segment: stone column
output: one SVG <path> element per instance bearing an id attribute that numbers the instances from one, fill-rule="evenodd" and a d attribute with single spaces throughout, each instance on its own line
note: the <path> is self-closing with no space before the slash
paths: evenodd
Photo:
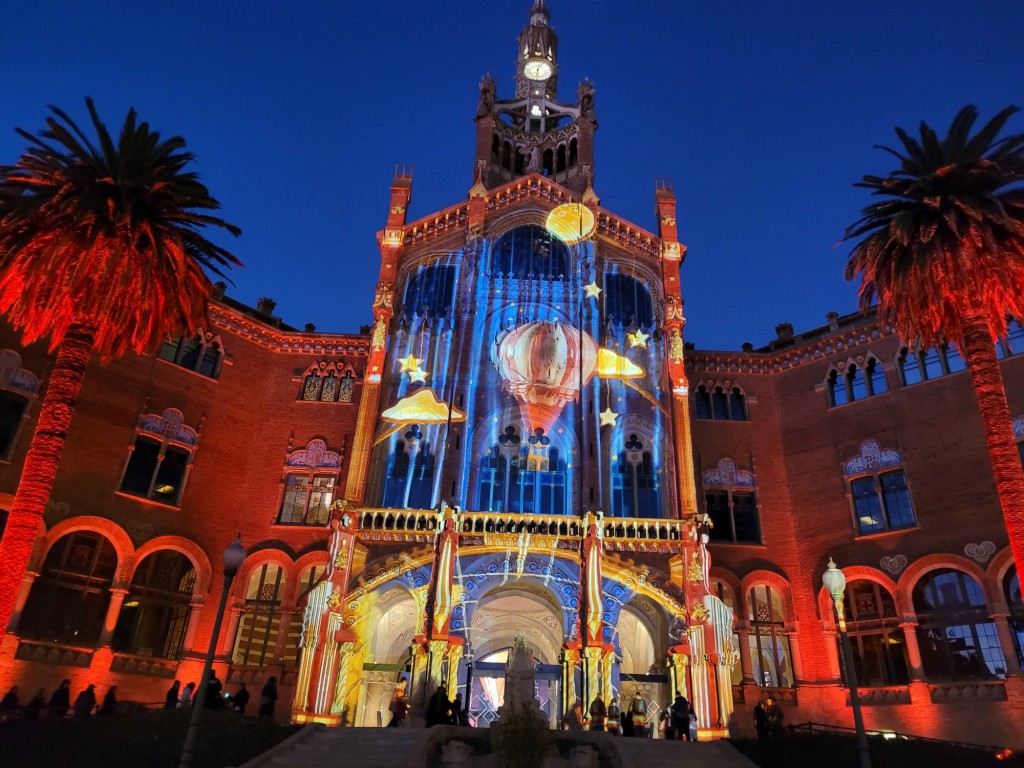
<path id="1" fill-rule="evenodd" d="M 991 618 L 996 627 L 1004 657 L 1004 662 L 1005 672 L 1007 676 L 1018 675 L 1020 674 L 1019 664 L 1017 664 L 1017 653 L 1012 633 L 1007 614 L 992 614 Z"/>
<path id="2" fill-rule="evenodd" d="M 106 647 L 110 645 L 113 633 L 116 627 L 119 616 L 123 603 L 124 598 L 128 593 L 128 589 L 121 587 L 113 587 L 110 589 L 111 597 L 103 627 L 98 643 L 98 647 Z"/>
<path id="3" fill-rule="evenodd" d="M 221 638 L 219 656 L 230 655 L 233 649 L 235 639 L 240 621 L 240 616 L 244 609 L 240 606 L 232 606 L 229 610 L 225 629 Z M 211 638 L 210 643 L 215 642 L 216 639 Z"/>
<path id="4" fill-rule="evenodd" d="M 789 643 L 792 666 L 792 670 L 794 678 L 792 682 L 793 688 L 803 681 L 803 671 L 802 658 L 800 650 L 800 643 L 797 629 L 789 629 L 784 632 L 788 639 Z"/>
<path id="5" fill-rule="evenodd" d="M 33 584 L 39 574 L 31 571 L 26 571 L 21 582 L 13 611 L 7 627 L 7 632 L 11 634 L 16 634 L 22 613 Z"/>
<path id="6" fill-rule="evenodd" d="M 823 632 L 826 640 L 826 650 L 828 658 L 828 664 L 830 676 L 834 681 L 841 681 L 842 674 L 837 643 L 838 631 L 830 629 Z"/>
<path id="7" fill-rule="evenodd" d="M 199 599 L 190 603 L 190 613 L 182 645 L 182 652 L 188 652 L 192 650 L 199 621 L 204 603 L 204 599 Z"/>
<path id="8" fill-rule="evenodd" d="M 751 631 L 748 625 L 741 628 L 737 628 L 737 633 L 739 640 L 739 651 L 743 685 L 755 684 L 756 682 L 753 677 L 749 638 Z"/>
<path id="9" fill-rule="evenodd" d="M 912 621 L 903 621 L 899 626 L 903 629 L 910 668 L 910 676 L 911 682 L 920 682 L 926 679 L 924 674 L 921 655 L 916 632 L 917 623 Z"/>
<path id="10" fill-rule="evenodd" d="M 279 610 L 279 626 L 277 636 L 274 642 L 273 658 L 276 663 L 283 663 L 290 629 L 295 612 L 295 608 L 285 608 Z"/>

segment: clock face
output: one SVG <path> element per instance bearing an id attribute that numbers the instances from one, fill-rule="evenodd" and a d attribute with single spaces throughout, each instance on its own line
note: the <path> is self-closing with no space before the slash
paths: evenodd
<path id="1" fill-rule="evenodd" d="M 535 81 L 544 81 L 551 77 L 553 69 L 550 63 L 543 60 L 532 60 L 526 62 L 523 69 L 524 75 L 529 79 Z"/>

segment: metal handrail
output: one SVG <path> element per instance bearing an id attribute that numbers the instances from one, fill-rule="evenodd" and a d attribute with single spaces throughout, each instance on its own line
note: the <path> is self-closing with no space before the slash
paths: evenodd
<path id="1" fill-rule="evenodd" d="M 1005 752 L 1003 747 L 929 737 L 887 730 L 866 730 L 867 735 L 910 740 L 955 746 L 995 753 Z M 855 728 L 839 725 L 809 722 L 791 725 L 787 727 L 791 732 L 802 731 L 812 734 L 816 731 L 828 733 L 844 733 L 855 734 Z"/>

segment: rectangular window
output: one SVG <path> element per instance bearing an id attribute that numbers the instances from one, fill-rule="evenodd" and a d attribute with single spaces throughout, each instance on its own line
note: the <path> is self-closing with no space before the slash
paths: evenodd
<path id="1" fill-rule="evenodd" d="M 1008 347 L 1010 348 L 1010 354 L 1015 355 L 1024 352 L 1024 326 L 1015 320 L 1010 320 L 1008 324 L 1008 331 L 1006 339 Z"/>
<path id="2" fill-rule="evenodd" d="M 887 383 L 884 370 L 882 364 L 875 360 L 871 360 L 868 365 L 867 370 L 870 381 L 871 391 L 873 395 L 881 394 L 887 392 Z"/>
<path id="3" fill-rule="evenodd" d="M 311 488 L 309 505 L 304 522 L 308 525 L 326 525 L 330 506 L 333 499 L 335 477 L 321 475 L 315 477 Z"/>
<path id="4" fill-rule="evenodd" d="M 289 475 L 287 478 L 283 502 L 278 521 L 283 524 L 301 524 L 304 519 L 309 490 L 309 478 L 305 475 Z"/>
<path id="5" fill-rule="evenodd" d="M 713 525 L 710 536 L 712 540 L 719 541 L 732 542 L 732 528 L 730 516 L 728 492 L 723 491 L 708 491 L 705 495 L 707 513 L 710 517 Z"/>
<path id="6" fill-rule="evenodd" d="M 925 378 L 929 380 L 935 379 L 941 377 L 943 373 L 942 365 L 939 350 L 934 347 L 930 347 L 924 352 L 923 359 Z"/>
<path id="7" fill-rule="evenodd" d="M 900 364 L 902 378 L 904 386 L 908 386 L 922 382 L 921 371 L 917 354 L 914 350 L 906 349 L 901 356 Z"/>
<path id="8" fill-rule="evenodd" d="M 947 346 L 944 350 L 947 366 L 949 373 L 955 373 L 966 369 L 966 365 L 962 357 L 958 348 L 954 346 Z"/>
<path id="9" fill-rule="evenodd" d="M 711 411 L 710 395 L 704 387 L 699 387 L 696 394 L 695 406 L 696 412 L 696 418 L 701 419 L 708 419 L 712 418 Z"/>
<path id="10" fill-rule="evenodd" d="M 727 397 L 721 387 L 717 387 L 712 397 L 713 415 L 715 420 L 728 420 L 729 418 Z"/>
<path id="11" fill-rule="evenodd" d="M 735 542 L 740 543 L 760 544 L 761 540 L 755 493 L 747 493 L 737 492 L 732 495 L 733 505 L 733 516 L 735 527 Z"/>
<path id="12" fill-rule="evenodd" d="M 13 451 L 28 404 L 28 399 L 6 390 L 0 390 L 0 459 L 8 459 Z"/>
<path id="13" fill-rule="evenodd" d="M 171 505 L 178 505 L 191 454 L 187 449 L 170 445 L 165 445 L 152 438 L 138 436 L 128 462 L 120 488 L 121 492 Z"/>
<path id="14" fill-rule="evenodd" d="M 859 532 L 862 535 L 879 532 L 885 530 L 884 519 L 880 501 L 873 476 L 853 480 L 850 485 Z"/>
<path id="15" fill-rule="evenodd" d="M 910 493 L 907 487 L 904 473 L 900 471 L 883 473 L 880 477 L 886 513 L 890 530 L 912 527 L 916 524 L 912 507 Z"/>

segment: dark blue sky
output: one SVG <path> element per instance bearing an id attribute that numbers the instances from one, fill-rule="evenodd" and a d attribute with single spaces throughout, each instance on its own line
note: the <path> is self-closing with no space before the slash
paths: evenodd
<path id="1" fill-rule="evenodd" d="M 413 219 L 463 200 L 471 183 L 474 118 L 480 77 L 489 70 L 498 79 L 499 99 L 511 96 L 516 36 L 526 20 L 531 0 L 396 2 L 178 0 L 172 4 L 116 0 L 7 0 L 0 9 L 0 162 L 13 162 L 25 147 L 13 126 L 38 129 L 51 102 L 86 120 L 83 97 L 92 94 L 108 124 L 118 125 L 131 105 L 157 129 L 185 136 L 205 182 L 244 235 L 231 245 L 248 267 L 235 273 L 230 295 L 252 305 L 260 295 L 277 299 L 279 314 L 292 326 L 314 321 L 321 331 L 351 332 L 368 321 L 378 266 L 375 233 L 386 221 L 389 184 L 396 161 L 415 165 Z M 647 0 L 550 0 L 553 25 L 560 36 L 561 98 L 573 101 L 578 80 L 590 75 L 597 88 L 596 188 L 605 207 L 652 230 L 654 178 L 674 179 L 682 239 L 690 248 L 682 273 L 689 339 L 702 348 L 738 349 L 742 342 L 766 343 L 778 322 L 791 321 L 799 332 L 823 324 L 826 311 L 853 311 L 856 291 L 841 278 L 848 247 L 833 247 L 868 199 L 851 184 L 865 173 L 887 173 L 891 160 L 871 145 L 894 142 L 893 125 L 913 128 L 921 118 L 944 131 L 959 106 L 975 102 L 985 118 L 1009 103 L 1024 103 L 1024 5 L 1018 0 L 861 0 L 853 3 Z M 1024 117 L 1017 116 L 1010 128 L 1024 133 Z"/>

